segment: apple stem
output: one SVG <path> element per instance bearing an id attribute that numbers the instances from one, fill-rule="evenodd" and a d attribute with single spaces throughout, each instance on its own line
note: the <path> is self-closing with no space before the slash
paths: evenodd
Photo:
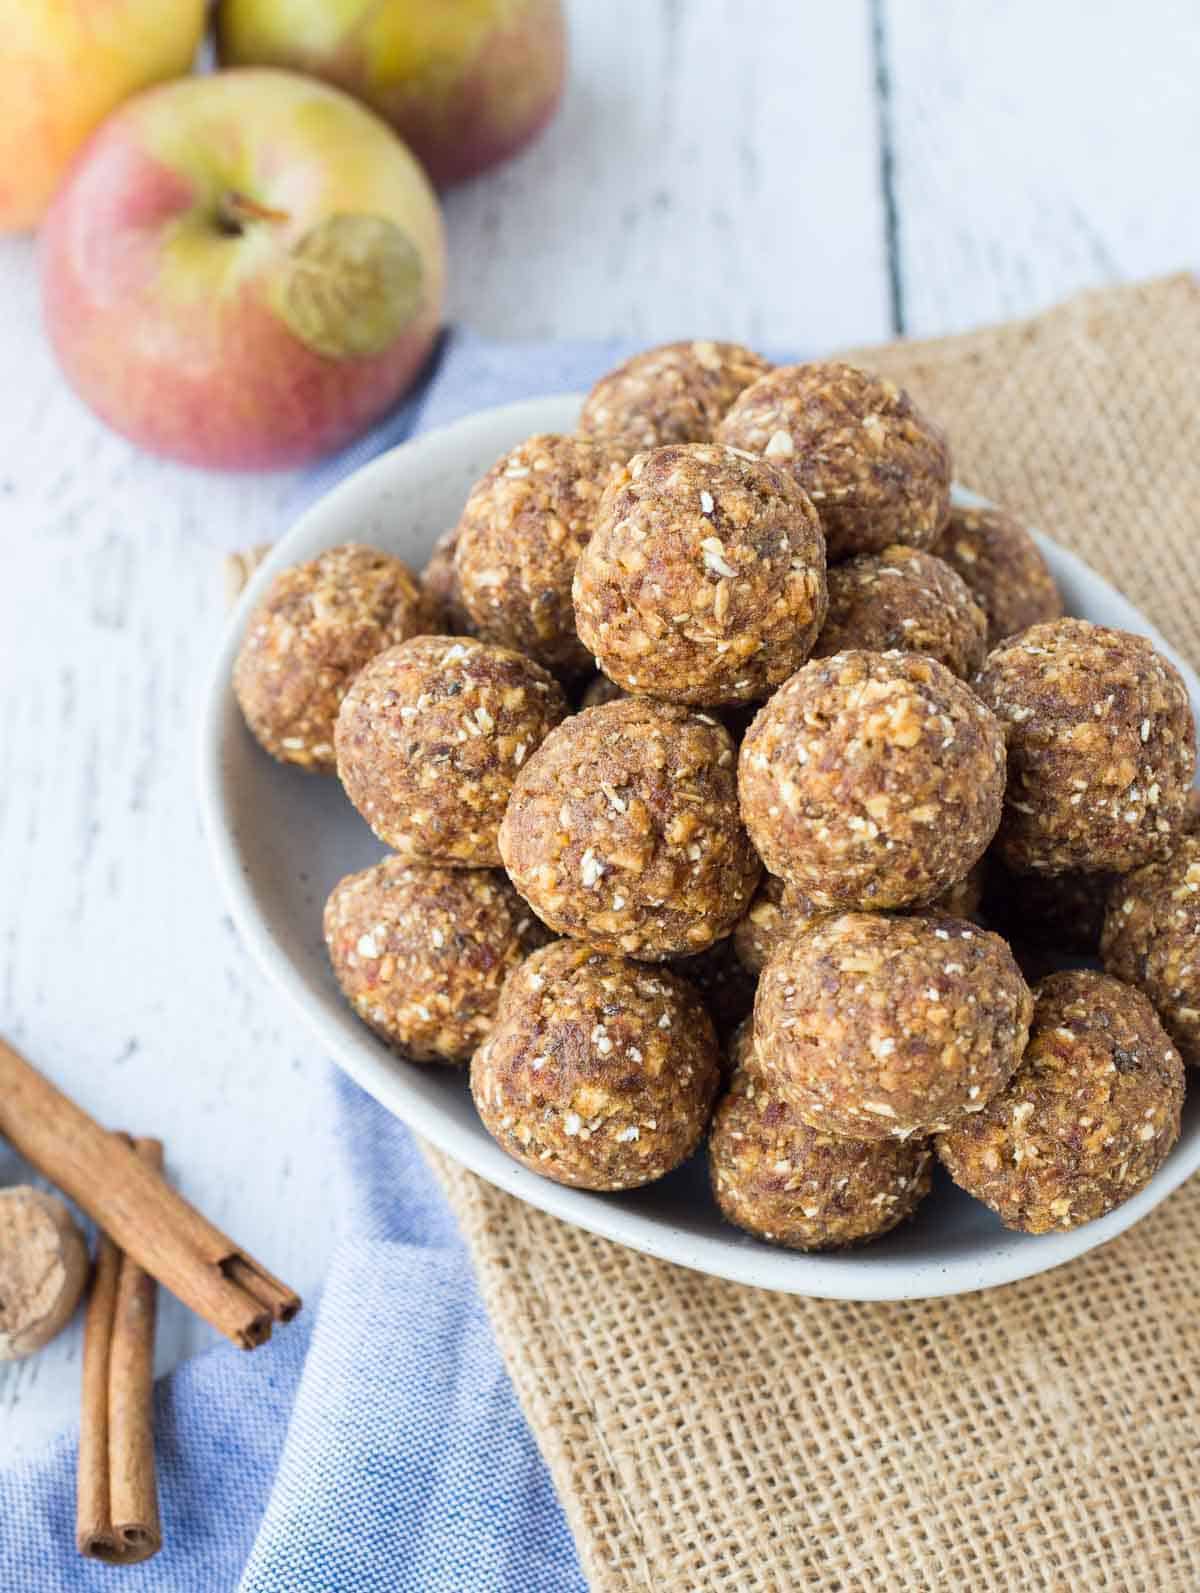
<path id="1" fill-rule="evenodd" d="M 291 219 L 288 212 L 270 207 L 244 194 L 231 190 L 222 196 L 218 209 L 218 219 L 222 228 L 232 234 L 241 234 L 248 223 L 256 221 L 285 222 Z"/>

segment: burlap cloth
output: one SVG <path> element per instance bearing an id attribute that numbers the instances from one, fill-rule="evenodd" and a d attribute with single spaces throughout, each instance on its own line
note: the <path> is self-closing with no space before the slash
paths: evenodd
<path id="1" fill-rule="evenodd" d="M 600 1590 L 969 1589 L 1200 1590 L 1200 1180 L 1191 1182 L 1123 1238 L 1051 1274 L 991 1292 L 917 1304 L 840 1304 L 767 1294 L 658 1263 L 530 1209 L 431 1150 L 428 1156 L 463 1228 L 501 1348 L 564 1505 L 591 1585 Z M 1151 615 L 1171 641 L 1200 663 L 1200 290 L 1184 277 L 1090 294 L 1026 323 L 945 339 L 859 352 L 863 362 L 899 380 L 950 430 L 958 477 L 1074 548 Z"/>

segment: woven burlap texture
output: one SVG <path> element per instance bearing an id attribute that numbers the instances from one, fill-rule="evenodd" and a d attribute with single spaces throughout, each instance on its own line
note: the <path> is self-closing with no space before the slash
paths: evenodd
<path id="1" fill-rule="evenodd" d="M 1073 1264 L 1025 1283 L 956 1299 L 906 1304 L 842 1304 L 771 1295 L 658 1263 L 545 1216 L 429 1152 L 470 1246 L 484 1296 L 518 1394 L 551 1469 L 592 1587 L 605 1593 L 649 1590 L 928 1589 L 1196 1590 L 1200 1584 L 1200 1183 L 1192 1181 L 1128 1234 Z M 950 433 L 958 477 L 1074 548 L 1140 605 L 1194 662 L 1200 659 L 1200 292 L 1190 277 L 1091 293 L 1032 321 L 953 338 L 857 352 L 862 362 L 903 382 Z"/>

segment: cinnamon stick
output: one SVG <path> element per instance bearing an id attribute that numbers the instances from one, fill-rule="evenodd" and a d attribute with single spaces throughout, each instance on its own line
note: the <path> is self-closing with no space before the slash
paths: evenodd
<path id="1" fill-rule="evenodd" d="M 301 1308 L 301 1299 L 200 1214 L 121 1138 L 106 1130 L 54 1086 L 6 1042 L 0 1038 L 0 1135 L 79 1206 L 115 1244 L 182 1301 L 241 1348 L 252 1349 L 269 1339 L 273 1322 L 289 1322 Z"/>
<path id="2" fill-rule="evenodd" d="M 78 1461 L 76 1539 L 79 1552 L 92 1558 L 114 1561 L 118 1558 L 116 1538 L 112 1530 L 108 1480 L 108 1378 L 118 1276 L 122 1254 L 104 1232 L 99 1233 L 96 1260 L 85 1316 L 81 1422 Z"/>
<path id="3" fill-rule="evenodd" d="M 155 1282 L 104 1233 L 100 1234 L 94 1286 L 85 1323 L 83 1405 L 79 1452 L 76 1540 L 81 1554 L 111 1563 L 132 1564 L 149 1558 L 161 1549 L 162 1539 L 156 1487 L 153 1429 L 153 1373 L 156 1295 Z M 163 1160 L 162 1142 L 149 1138 L 133 1141 L 134 1152 L 148 1166 L 161 1175 Z"/>

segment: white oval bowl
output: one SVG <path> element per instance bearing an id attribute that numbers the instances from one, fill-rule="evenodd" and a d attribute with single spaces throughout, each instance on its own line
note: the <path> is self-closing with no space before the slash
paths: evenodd
<path id="1" fill-rule="evenodd" d="M 232 666 L 249 610 L 278 570 L 350 539 L 386 547 L 419 570 L 439 533 L 456 521 L 470 487 L 504 451 L 532 433 L 573 431 L 581 400 L 569 396 L 534 399 L 491 409 L 415 439 L 376 459 L 342 482 L 300 517 L 256 573 L 230 620 L 214 665 L 203 718 L 199 782 L 201 809 L 215 867 L 238 931 L 261 972 L 292 1002 L 318 1042 L 353 1079 L 424 1138 L 483 1178 L 559 1218 L 656 1257 L 741 1283 L 809 1296 L 867 1300 L 932 1298 L 1004 1284 L 1055 1267 L 1111 1239 L 1140 1219 L 1200 1165 L 1200 1091 L 1193 1091 L 1179 1144 L 1150 1185 L 1110 1215 L 1071 1232 L 1035 1237 L 1008 1232 L 990 1211 L 953 1186 L 939 1168 L 933 1193 L 914 1219 L 873 1245 L 841 1253 L 803 1254 L 770 1247 L 723 1223 L 710 1196 L 703 1153 L 665 1179 L 636 1192 L 601 1194 L 566 1188 L 530 1173 L 506 1155 L 480 1125 L 467 1090 L 465 1070 L 415 1066 L 395 1056 L 352 1014 L 331 974 L 322 937 L 323 902 L 338 879 L 379 859 L 385 852 L 343 795 L 337 782 L 278 765 L 259 748 L 246 729 L 230 689 Z M 1200 680 L 1134 607 L 1071 553 L 1038 537 L 1071 614 L 1149 636 L 1180 668 L 1195 705 L 1200 699 Z"/>

